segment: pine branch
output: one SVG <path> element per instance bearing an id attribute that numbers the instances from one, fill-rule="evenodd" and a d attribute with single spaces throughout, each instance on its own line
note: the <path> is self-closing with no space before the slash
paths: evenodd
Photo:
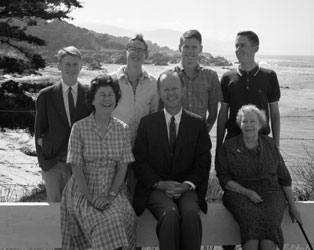
<path id="1" fill-rule="evenodd" d="M 32 52 L 29 48 L 23 47 L 23 42 L 30 45 L 45 46 L 45 41 L 33 35 L 27 34 L 26 31 L 27 27 L 38 25 L 38 21 L 47 21 L 56 19 L 60 20 L 65 19 L 72 19 L 68 14 L 75 8 L 81 8 L 82 6 L 79 0 L 0 0 L 0 44 L 5 44 L 8 46 L 24 55 L 26 59 L 30 62 L 32 67 L 36 68 L 40 67 L 44 67 L 45 63 L 41 56 Z"/>

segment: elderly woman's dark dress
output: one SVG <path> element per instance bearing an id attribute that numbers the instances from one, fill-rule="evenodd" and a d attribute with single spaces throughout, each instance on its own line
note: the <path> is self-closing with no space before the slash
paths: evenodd
<path id="1" fill-rule="evenodd" d="M 218 163 L 216 167 L 217 173 L 220 183 L 224 190 L 223 203 L 226 208 L 230 211 L 240 227 L 242 245 L 249 240 L 259 240 L 268 239 L 274 241 L 280 249 L 283 249 L 283 237 L 281 227 L 281 223 L 286 203 L 286 199 L 281 186 L 291 186 L 291 177 L 279 151 L 272 138 L 260 134 L 258 140 L 259 147 L 255 150 L 251 150 L 246 147 L 242 135 L 240 135 L 226 141 L 219 153 L 218 158 Z M 239 193 L 225 189 L 225 185 L 231 180 L 235 181 L 244 187 L 256 191 L 262 198 L 264 202 L 255 204 L 245 196 Z"/>

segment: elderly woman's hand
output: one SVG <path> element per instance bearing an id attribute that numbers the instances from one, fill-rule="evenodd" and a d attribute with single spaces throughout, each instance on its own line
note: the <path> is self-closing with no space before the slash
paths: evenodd
<path id="1" fill-rule="evenodd" d="M 289 206 L 289 214 L 291 219 L 293 223 L 296 221 L 297 221 L 302 224 L 302 221 L 299 210 L 297 208 L 294 204 L 290 205 Z"/>
<path id="2" fill-rule="evenodd" d="M 246 189 L 245 194 L 245 196 L 249 199 L 254 203 L 256 204 L 259 203 L 263 202 L 263 200 L 255 191 L 248 189 Z"/>

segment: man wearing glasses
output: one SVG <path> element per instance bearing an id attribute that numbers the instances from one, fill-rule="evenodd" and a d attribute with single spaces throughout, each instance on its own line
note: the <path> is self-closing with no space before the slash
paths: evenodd
<path id="1" fill-rule="evenodd" d="M 122 96 L 121 100 L 116 108 L 113 112 L 113 116 L 114 116 L 128 124 L 131 134 L 131 140 L 133 145 L 139 123 L 142 117 L 143 117 L 158 110 L 158 104 L 157 83 L 156 79 L 145 70 L 142 66 L 145 60 L 148 56 L 148 46 L 141 34 L 138 34 L 129 40 L 126 46 L 127 65 L 123 66 L 116 72 L 112 73 L 119 81 L 120 87 L 122 92 Z M 129 172 L 128 181 L 129 190 L 133 193 L 134 186 L 135 186 L 133 174 Z"/>
<path id="2" fill-rule="evenodd" d="M 157 111 L 158 105 L 157 83 L 155 78 L 151 75 L 142 67 L 143 63 L 148 56 L 148 46 L 141 34 L 138 34 L 129 40 L 126 46 L 127 65 L 123 66 L 117 71 L 112 74 L 118 78 L 121 90 L 122 90 L 122 97 L 120 102 L 113 113 L 114 116 L 123 121 L 130 127 L 132 144 L 133 143 L 136 135 L 137 128 L 141 118 L 153 112 Z"/>

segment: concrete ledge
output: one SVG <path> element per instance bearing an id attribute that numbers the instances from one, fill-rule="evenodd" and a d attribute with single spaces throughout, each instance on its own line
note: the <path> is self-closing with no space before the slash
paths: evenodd
<path id="1" fill-rule="evenodd" d="M 60 217 L 60 203 L 21 203 L 0 203 L 0 248 L 61 248 Z M 202 212 L 201 216 L 203 224 L 203 236 L 202 245 L 217 245 L 240 244 L 239 228 L 229 212 L 224 207 L 220 202 L 208 203 L 208 212 L 205 216 Z M 156 221 L 147 209 L 142 216 L 138 217 L 137 228 L 137 238 L 138 246 L 146 247 L 147 246 L 158 246 L 158 241 L 155 232 Z M 292 223 L 288 214 L 288 209 L 286 209 L 282 225 L 286 244 L 307 244 L 297 224 Z M 306 231 L 311 242 L 314 242 L 314 201 L 310 202 L 296 202 L 302 216 L 304 230 Z"/>

